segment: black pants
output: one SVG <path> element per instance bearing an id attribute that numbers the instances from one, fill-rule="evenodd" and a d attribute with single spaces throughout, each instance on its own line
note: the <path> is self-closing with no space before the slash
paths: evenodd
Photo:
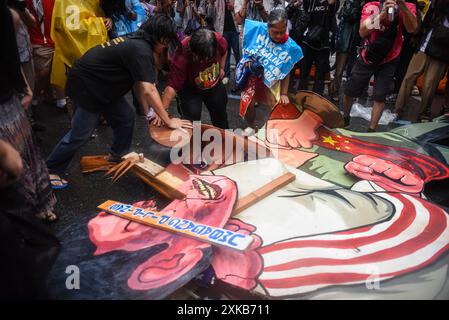
<path id="1" fill-rule="evenodd" d="M 303 51 L 304 57 L 301 62 L 300 67 L 300 79 L 299 90 L 307 90 L 308 86 L 308 80 L 311 68 L 314 63 L 315 65 L 315 80 L 313 88 L 314 92 L 322 95 L 324 90 L 324 81 L 326 73 L 330 71 L 329 62 L 330 49 L 316 50 L 312 49 L 306 45 L 303 45 Z"/>
<path id="2" fill-rule="evenodd" d="M 211 119 L 214 126 L 225 129 L 229 128 L 227 117 L 226 107 L 228 99 L 226 89 L 220 80 L 213 88 L 206 90 L 199 90 L 188 87 L 179 92 L 179 96 L 181 100 L 181 110 L 183 118 L 192 121 L 201 121 L 202 103 L 204 102 L 210 114 Z"/>

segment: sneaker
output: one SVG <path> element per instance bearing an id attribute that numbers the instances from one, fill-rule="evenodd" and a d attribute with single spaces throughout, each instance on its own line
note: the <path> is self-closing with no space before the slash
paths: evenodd
<path id="1" fill-rule="evenodd" d="M 229 82 L 229 78 L 228 77 L 224 77 L 222 80 L 223 85 L 227 85 Z"/>
<path id="2" fill-rule="evenodd" d="M 376 129 L 368 128 L 367 132 L 369 133 L 373 133 L 376 132 Z"/>

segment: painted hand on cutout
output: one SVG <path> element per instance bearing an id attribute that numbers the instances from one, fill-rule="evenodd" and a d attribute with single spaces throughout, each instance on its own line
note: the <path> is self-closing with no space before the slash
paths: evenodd
<path id="1" fill-rule="evenodd" d="M 311 148 L 313 144 L 318 138 L 317 129 L 321 126 L 323 122 L 321 118 L 310 110 L 305 110 L 298 118 L 292 119 L 272 119 L 267 122 L 267 132 L 266 137 L 268 147 L 298 148 Z"/>
<path id="2" fill-rule="evenodd" d="M 261 273 L 263 268 L 262 258 L 256 250 L 262 245 L 262 239 L 257 235 L 252 233 L 255 231 L 255 227 L 239 220 L 235 219 L 230 219 L 224 228 L 229 230 L 247 235 L 252 235 L 254 240 L 250 247 L 244 252 L 234 250 L 215 246 L 213 249 L 212 265 L 214 269 L 217 278 L 225 282 L 240 288 L 250 290 L 255 288 L 257 284 L 256 280 Z"/>
<path id="3" fill-rule="evenodd" d="M 372 181 L 387 191 L 392 192 L 419 193 L 423 190 L 424 182 L 418 175 L 391 162 L 376 157 L 365 155 L 361 155 L 356 157 L 345 165 L 345 169 L 359 178 L 365 180 Z"/>

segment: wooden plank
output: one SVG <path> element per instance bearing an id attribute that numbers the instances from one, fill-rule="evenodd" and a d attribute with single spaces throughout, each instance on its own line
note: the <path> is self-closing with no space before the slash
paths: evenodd
<path id="1" fill-rule="evenodd" d="M 111 169 L 117 163 L 110 162 L 106 160 L 107 156 L 108 155 L 100 155 L 98 156 L 85 156 L 81 157 L 80 161 L 80 165 L 82 173 L 90 173 L 100 171 L 107 171 Z"/>
<path id="2" fill-rule="evenodd" d="M 190 220 L 167 215 L 162 212 L 157 212 L 140 208 L 114 201 L 109 200 L 98 206 L 98 208 L 116 216 L 123 218 L 142 224 L 185 236 L 211 244 L 241 251 L 248 249 L 254 239 L 252 236 L 238 233 L 220 228 L 197 223 Z"/>
<path id="3" fill-rule="evenodd" d="M 143 158 L 143 162 L 138 162 L 134 165 L 141 168 L 149 173 L 154 176 L 164 171 L 166 169 L 165 168 L 154 162 L 146 158 Z M 124 158 L 122 159 L 128 159 L 130 158 L 139 159 L 139 155 L 135 152 L 132 152 L 122 157 Z"/>
<path id="4" fill-rule="evenodd" d="M 135 166 L 130 169 L 139 178 L 145 183 L 153 188 L 164 196 L 170 199 L 184 199 L 186 195 L 178 189 L 182 183 L 182 180 L 178 179 L 180 181 L 175 183 L 174 184 L 173 180 L 169 181 L 164 177 L 167 175 L 159 175 L 155 177 L 151 175 L 139 166 Z"/>
<path id="5" fill-rule="evenodd" d="M 294 181 L 297 177 L 292 173 L 288 172 L 273 180 L 269 183 L 254 191 L 240 199 L 238 201 L 232 215 L 236 215 L 243 211 L 274 192 Z"/>
<path id="6" fill-rule="evenodd" d="M 185 198 L 185 194 L 178 190 L 181 185 L 182 185 L 183 181 L 177 177 L 165 171 L 165 168 L 154 162 L 144 157 L 143 154 L 139 154 L 135 152 L 132 152 L 122 157 L 124 160 L 129 159 L 133 159 L 134 164 L 130 170 L 145 183 L 155 189 L 164 196 L 170 199 L 181 199 Z"/>

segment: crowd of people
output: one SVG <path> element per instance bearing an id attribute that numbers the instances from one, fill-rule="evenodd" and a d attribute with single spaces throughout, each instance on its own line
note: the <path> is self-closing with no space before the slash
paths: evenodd
<path id="1" fill-rule="evenodd" d="M 131 91 L 135 108 L 156 126 L 166 125 L 171 128 L 191 128 L 193 121 L 201 120 L 202 104 L 208 109 L 213 125 L 225 129 L 229 127 L 227 110 L 228 94 L 242 93 L 241 112 L 250 127 L 254 124 L 254 109 L 257 104 L 265 104 L 272 108 L 279 104 L 290 103 L 290 95 L 299 90 L 310 90 L 326 96 L 336 104 L 340 103 L 346 126 L 350 124 L 350 113 L 355 99 L 367 94 L 368 88 L 372 85 L 372 115 L 367 131 L 376 131 L 378 123 L 387 102 L 394 102 L 394 112 L 400 117 L 404 114 L 419 77 L 423 78 L 417 121 L 424 121 L 449 111 L 449 80 L 445 86 L 446 101 L 437 113 L 431 109 L 434 95 L 442 79 L 447 76 L 449 63 L 449 0 L 383 0 L 379 1 L 353 0 L 87 0 L 80 6 L 76 0 L 1 0 L 1 31 L 6 47 L 1 51 L 0 102 L 0 183 L 2 203 L 0 218 L 13 225 L 21 224 L 9 216 L 19 215 L 51 222 L 58 218 L 53 211 L 56 200 L 53 190 L 65 188 L 69 183 L 63 176 L 78 149 L 88 140 L 96 126 L 103 119 L 112 127 L 114 135 L 108 161 L 117 162 L 130 149 L 136 114 L 125 97 Z M 45 130 L 45 123 L 36 123 L 34 115 L 44 101 L 72 112 L 70 129 L 54 148 L 45 162 L 33 142 L 33 131 Z M 170 117 L 168 109 L 175 97 L 179 100 L 180 118 Z M 161 94 L 159 86 L 166 83 Z"/>

